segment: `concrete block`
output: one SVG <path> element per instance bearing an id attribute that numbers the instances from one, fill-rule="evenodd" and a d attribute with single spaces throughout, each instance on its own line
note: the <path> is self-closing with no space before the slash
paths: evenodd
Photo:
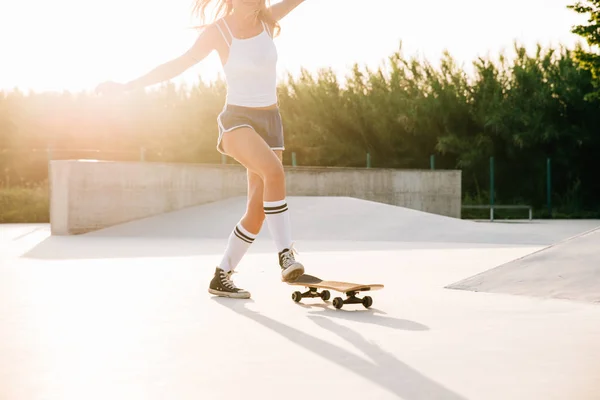
<path id="1" fill-rule="evenodd" d="M 50 163 L 50 177 L 51 195 L 50 204 L 51 230 L 53 235 L 66 235 L 79 234 L 134 220 L 237 196 L 244 196 L 247 192 L 247 172 L 241 165 L 175 164 L 163 163 L 87 161 L 75 160 L 57 160 Z M 345 196 L 395 205 L 442 215 L 460 218 L 461 208 L 461 171 L 444 171 L 317 167 L 286 167 L 287 196 Z"/>

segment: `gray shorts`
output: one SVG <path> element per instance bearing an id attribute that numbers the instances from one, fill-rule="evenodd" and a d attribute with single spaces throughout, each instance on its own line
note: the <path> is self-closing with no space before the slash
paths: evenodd
<path id="1" fill-rule="evenodd" d="M 271 149 L 276 150 L 284 150 L 284 140 L 282 119 L 278 108 L 270 109 L 257 109 L 234 105 L 227 104 L 221 113 L 219 114 L 217 119 L 219 131 L 219 135 L 217 145 L 217 149 L 220 153 L 225 154 L 221 142 L 224 133 L 240 127 L 249 127 L 258 133 Z"/>

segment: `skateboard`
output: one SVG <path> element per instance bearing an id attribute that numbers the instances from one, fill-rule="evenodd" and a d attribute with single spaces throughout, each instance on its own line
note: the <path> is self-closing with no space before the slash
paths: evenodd
<path id="1" fill-rule="evenodd" d="M 330 296 L 329 290 L 333 290 L 341 293 L 345 293 L 346 298 L 337 297 L 333 299 L 333 306 L 337 309 L 341 309 L 344 304 L 361 304 L 366 308 L 372 307 L 373 301 L 369 295 L 362 298 L 357 297 L 357 293 L 383 289 L 384 284 L 360 284 L 347 282 L 333 281 L 329 281 L 323 280 L 314 276 L 305 274 L 293 281 L 287 282 L 291 286 L 303 286 L 310 289 L 303 293 L 299 291 L 295 291 L 292 295 L 292 299 L 296 302 L 300 302 L 304 298 L 312 298 L 319 297 L 324 301 L 329 300 Z M 320 293 L 317 289 L 324 289 Z"/>

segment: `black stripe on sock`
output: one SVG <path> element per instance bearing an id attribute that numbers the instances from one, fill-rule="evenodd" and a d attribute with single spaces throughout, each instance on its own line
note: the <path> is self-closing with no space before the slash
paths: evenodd
<path id="1" fill-rule="evenodd" d="M 272 215 L 282 213 L 288 211 L 288 210 L 287 206 L 285 209 L 282 209 L 277 211 L 273 211 L 269 212 L 265 211 L 265 214 L 270 215 Z"/>
<path id="2" fill-rule="evenodd" d="M 279 206 L 269 207 L 264 207 L 264 210 L 265 212 L 270 211 L 275 211 L 280 210 L 286 208 L 287 208 L 287 203 L 285 203 Z"/>
<path id="3" fill-rule="evenodd" d="M 252 240 L 249 240 L 237 233 L 239 232 L 235 231 L 234 230 L 234 234 L 241 240 L 246 242 L 250 244 L 254 243 L 253 242 Z"/>
<path id="4" fill-rule="evenodd" d="M 235 232 L 237 236 L 246 241 L 250 243 L 251 243 L 255 240 L 253 238 L 249 237 L 239 230 L 238 226 L 235 227 Z"/>

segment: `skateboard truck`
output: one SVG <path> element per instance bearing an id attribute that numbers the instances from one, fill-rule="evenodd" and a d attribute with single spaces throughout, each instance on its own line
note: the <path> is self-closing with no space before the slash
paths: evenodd
<path id="1" fill-rule="evenodd" d="M 366 308 L 372 307 L 373 301 L 370 296 L 366 296 L 362 298 L 356 297 L 359 292 L 355 291 L 351 291 L 346 293 L 346 299 L 339 297 L 333 298 L 333 306 L 337 309 L 341 309 L 344 304 L 362 304 Z M 309 290 L 303 293 L 299 291 L 295 291 L 292 295 L 292 299 L 296 302 L 300 302 L 304 298 L 313 298 L 320 297 L 323 301 L 327 301 L 330 297 L 330 293 L 328 290 L 324 290 L 319 293 L 317 289 L 318 288 L 310 287 Z"/>
<path id="2" fill-rule="evenodd" d="M 365 296 L 362 298 L 357 297 L 358 292 L 354 291 L 346 292 L 346 300 L 339 297 L 334 298 L 333 302 L 334 308 L 341 309 L 344 304 L 362 304 L 365 308 L 369 308 L 373 303 L 373 299 L 369 296 Z"/>
<path id="3" fill-rule="evenodd" d="M 317 289 L 318 288 L 310 287 L 309 290 L 303 293 L 299 291 L 295 291 L 292 295 L 292 299 L 297 302 L 304 298 L 314 298 L 319 297 L 324 301 L 325 301 L 329 300 L 330 296 L 330 292 L 328 290 L 324 290 L 319 293 Z"/>

